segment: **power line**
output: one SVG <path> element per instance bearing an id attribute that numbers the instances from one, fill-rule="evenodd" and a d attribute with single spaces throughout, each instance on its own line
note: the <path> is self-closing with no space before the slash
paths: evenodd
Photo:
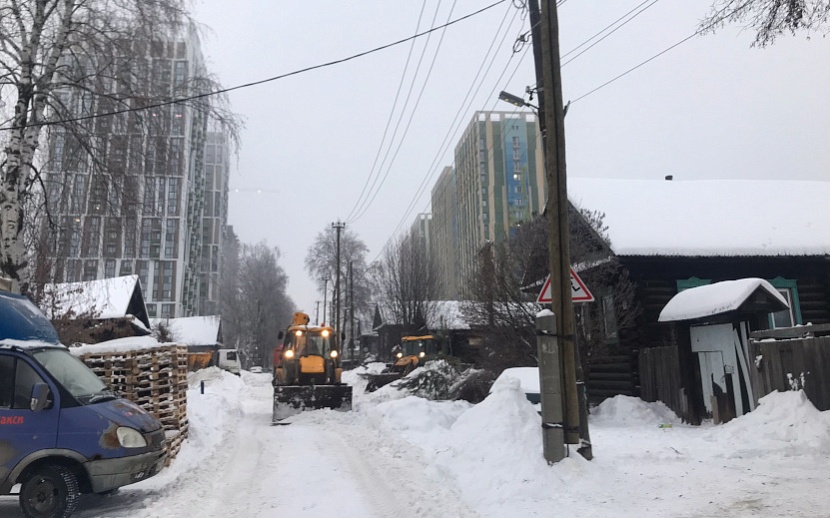
<path id="1" fill-rule="evenodd" d="M 473 17 L 506 2 L 508 0 L 497 0 L 497 1 L 479 10 L 423 32 L 359 53 L 343 58 L 304 68 L 265 79 L 231 87 L 155 103 L 138 107 L 126 108 L 110 112 L 53 121 L 46 121 L 29 123 L 24 127 L 49 126 L 94 119 L 132 112 L 141 111 L 177 104 L 222 94 L 237 90 L 275 81 L 314 70 L 324 68 L 349 61 L 402 44 L 416 38 L 423 36 Z M 23 127 L 14 126 L 6 128 L 0 128 L 0 131 L 9 131 L 22 129 Z"/>
<path id="2" fill-rule="evenodd" d="M 413 197 L 404 214 L 384 245 L 375 257 L 372 262 L 377 261 L 406 222 L 411 215 L 413 210 L 416 206 L 418 200 L 423 194 L 423 190 L 427 181 L 433 178 L 438 169 L 433 170 L 438 160 L 442 157 L 446 150 L 442 150 L 452 132 L 457 121 L 454 121 L 432 164 L 428 170 L 433 172 L 426 174 L 418 191 Z M 510 64 L 510 59 L 508 61 L 490 93 L 488 98 L 492 98 L 495 92 L 502 83 L 502 79 Z M 506 82 L 509 82 L 514 77 L 527 53 L 527 47 Z M 496 142 L 495 141 L 487 148 L 487 155 L 489 156 Z M 495 99 L 489 111 L 494 111 L 496 105 L 499 101 Z M 512 117 L 520 110 L 517 106 L 508 118 Z M 428 200 L 421 212 L 429 206 L 430 201 Z M 506 122 L 507 118 L 505 118 L 501 121 L 502 125 Z M 459 112 L 464 108 L 463 104 Z"/>
<path id="3" fill-rule="evenodd" d="M 577 102 L 609 85 L 675 48 L 696 36 L 708 30 L 719 23 L 724 19 L 741 9 L 752 0 L 746 0 L 748 1 L 738 6 L 729 13 L 725 15 L 721 15 L 733 2 L 731 2 L 717 13 L 715 20 L 706 26 L 700 28 L 690 35 L 658 53 L 604 83 L 584 94 L 569 102 Z"/>
<path id="4" fill-rule="evenodd" d="M 347 222 L 360 204 L 374 173 L 381 152 L 386 141 L 386 137 L 397 106 L 399 97 L 404 83 L 409 64 L 415 45 L 415 40 L 413 39 L 408 52 L 404 67 L 389 116 L 387 120 L 379 146 L 373 163 L 360 194 L 354 205 L 346 217 Z M 427 1 L 423 1 L 416 27 L 415 33 L 418 33 Z"/>
<path id="5" fill-rule="evenodd" d="M 408 121 L 391 161 L 379 185 L 376 183 L 380 177 L 380 173 L 386 163 L 393 146 L 394 141 L 404 117 L 424 57 L 427 53 L 427 49 L 429 42 L 429 36 L 425 44 L 418 61 L 407 96 L 394 130 L 388 147 L 380 164 L 377 175 L 369 190 L 370 194 L 364 199 L 362 206 L 358 208 L 351 222 L 358 220 L 369 208 L 385 183 L 400 149 L 403 144 L 430 78 L 442 44 L 445 33 L 443 30 L 439 41 L 420 91 L 414 105 Z M 434 25 L 441 5 L 437 2 L 435 14 L 430 25 Z M 449 15 L 450 17 L 455 6 L 455 1 Z M 379 186 L 372 193 L 375 185 Z"/>
<path id="6" fill-rule="evenodd" d="M 630 18 L 595 42 L 584 50 L 578 53 L 578 54 L 561 65 L 563 67 L 583 54 L 611 35 L 658 2 L 660 0 L 652 0 L 651 3 L 635 14 Z M 595 34 L 573 49 L 562 55 L 562 59 L 571 54 L 597 37 L 627 17 L 642 6 L 650 1 L 650 0 L 646 0 L 610 24 Z"/>
<path id="7" fill-rule="evenodd" d="M 484 65 L 487 61 L 490 54 L 493 50 L 502 28 L 504 24 L 507 19 L 511 9 L 508 9 L 493 38 L 486 54 L 482 62 L 476 75 L 473 80 L 473 84 L 475 84 L 481 72 L 484 68 Z M 469 97 L 472 91 L 472 84 L 466 95 L 464 100 L 462 101 L 462 105 L 459 109 L 448 133 L 445 137 L 445 143 L 449 137 L 452 130 L 452 127 L 467 103 L 468 98 L 472 103 L 472 98 Z M 507 28 L 501 41 L 500 45 L 503 44 L 504 40 L 507 36 L 518 12 L 518 10 L 514 15 L 514 16 Z M 482 81 L 492 66 L 494 60 L 497 54 L 493 53 L 493 56 L 489 66 L 488 66 L 484 76 L 482 77 Z M 363 216 L 368 208 L 367 206 L 356 216 L 352 220 L 353 222 Z M 436 156 L 432 164 L 426 171 L 430 171 L 435 165 L 437 161 L 440 157 Z M 384 183 L 386 178 L 391 170 L 391 163 L 390 167 L 384 177 Z M 480 83 L 473 94 L 473 98 L 477 92 L 480 87 Z M 374 192 L 375 193 L 372 199 L 373 202 L 379 190 Z M 398 149 L 399 150 L 401 146 L 399 144 Z M 397 156 L 397 152 L 396 150 L 395 156 Z M 443 147 L 444 143 L 440 146 Z M 381 185 L 382 187 L 383 183 L 382 181 Z M 420 95 L 419 98 L 420 101 Z"/>

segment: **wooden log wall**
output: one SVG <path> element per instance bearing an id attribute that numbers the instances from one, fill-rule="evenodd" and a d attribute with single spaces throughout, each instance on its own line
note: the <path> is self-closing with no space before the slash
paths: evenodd
<path id="1" fill-rule="evenodd" d="M 607 398 L 619 395 L 638 396 L 638 382 L 635 365 L 634 367 L 631 355 L 613 355 L 593 358 L 588 369 L 587 384 L 588 399 L 591 404 L 598 404 Z"/>
<path id="2" fill-rule="evenodd" d="M 160 420 L 166 432 L 168 455 L 168 463 L 175 457 L 187 435 L 189 426 L 187 416 L 187 389 L 188 355 L 186 345 L 165 345 L 160 347 L 146 348 L 114 353 L 89 353 L 81 355 L 80 359 L 96 373 L 110 388 L 129 400 L 137 404 Z"/>
<path id="3" fill-rule="evenodd" d="M 820 411 L 830 410 L 830 336 L 797 339 L 750 341 L 750 350 L 752 363 L 750 367 L 750 378 L 756 400 L 776 390 L 783 391 L 792 389 L 789 375 L 798 380 L 804 375 L 804 392 L 815 407 Z"/>

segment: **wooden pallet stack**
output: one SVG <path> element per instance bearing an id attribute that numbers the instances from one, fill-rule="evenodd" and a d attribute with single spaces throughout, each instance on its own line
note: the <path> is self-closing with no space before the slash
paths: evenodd
<path id="1" fill-rule="evenodd" d="M 158 418 L 166 431 L 168 454 L 168 464 L 176 455 L 188 433 L 187 407 L 187 346 L 166 343 L 157 347 L 139 347 L 129 351 L 87 353 L 79 356 L 109 387 L 140 406 Z"/>

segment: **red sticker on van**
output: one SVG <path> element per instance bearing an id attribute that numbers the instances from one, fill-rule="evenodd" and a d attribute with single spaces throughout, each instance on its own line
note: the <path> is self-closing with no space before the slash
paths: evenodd
<path id="1" fill-rule="evenodd" d="M 24 416 L 0 416 L 0 425 L 22 425 L 24 422 Z"/>

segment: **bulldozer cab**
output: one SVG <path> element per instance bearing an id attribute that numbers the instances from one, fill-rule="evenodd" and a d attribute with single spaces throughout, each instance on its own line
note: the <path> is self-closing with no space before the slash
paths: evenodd
<path id="1" fill-rule="evenodd" d="M 401 357 L 411 356 L 415 356 L 419 358 L 431 357 L 436 355 L 439 351 L 435 338 L 431 335 L 426 335 L 422 336 L 406 336 L 401 339 L 400 352 Z"/>
<path id="2" fill-rule="evenodd" d="M 284 351 L 292 350 L 295 357 L 318 356 L 328 357 L 332 356 L 332 351 L 336 351 L 333 344 L 333 332 L 331 328 L 325 327 L 318 328 L 312 327 L 306 328 L 290 328 L 284 342 Z"/>

